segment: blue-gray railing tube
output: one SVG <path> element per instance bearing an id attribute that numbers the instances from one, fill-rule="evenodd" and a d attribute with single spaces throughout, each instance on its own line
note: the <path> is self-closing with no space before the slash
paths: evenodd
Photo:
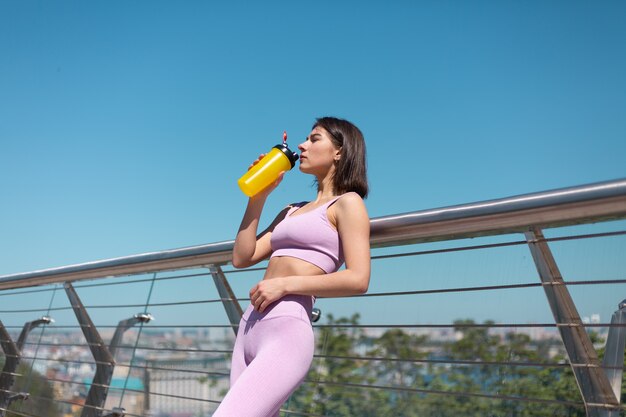
<path id="1" fill-rule="evenodd" d="M 524 233 L 531 226 L 545 228 L 626 218 L 626 179 L 617 180 L 480 202 L 375 218 L 371 219 L 371 244 L 373 248 L 394 245 L 401 245 L 432 241 L 447 240 L 517 232 Z M 0 276 L 0 290 L 95 278 L 130 275 L 143 273 L 226 264 L 232 260 L 233 240 L 209 244 L 122 257 L 36 271 Z"/>

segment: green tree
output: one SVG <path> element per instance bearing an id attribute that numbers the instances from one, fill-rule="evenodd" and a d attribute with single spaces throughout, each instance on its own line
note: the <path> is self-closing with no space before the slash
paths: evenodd
<path id="1" fill-rule="evenodd" d="M 431 366 L 432 378 L 428 386 L 429 390 L 438 393 L 427 395 L 423 398 L 421 408 L 424 415 L 435 415 L 443 417 L 463 415 L 468 416 L 488 416 L 493 406 L 488 399 L 467 394 L 485 394 L 485 382 L 493 378 L 493 368 L 487 365 L 446 365 L 436 364 Z M 493 361 L 498 344 L 497 336 L 490 335 L 486 327 L 466 327 L 475 323 L 471 320 L 457 320 L 455 330 L 460 337 L 455 342 L 442 346 L 441 353 L 445 359 L 460 361 L 473 361 L 478 362 Z M 486 322 L 487 325 L 494 322 Z M 443 392 L 451 394 L 439 394 Z"/>
<path id="2" fill-rule="evenodd" d="M 483 326 L 475 326 L 472 320 L 455 320 L 456 341 L 446 343 L 430 341 L 426 336 L 411 335 L 399 329 L 390 329 L 377 338 L 366 337 L 361 329 L 352 325 L 358 325 L 359 315 L 337 319 L 328 314 L 328 327 L 321 327 L 317 340 L 317 352 L 320 356 L 314 362 L 306 383 L 290 398 L 289 409 L 334 417 L 352 416 L 401 417 L 433 416 L 442 417 L 456 417 L 460 415 L 471 417 L 585 417 L 584 407 L 540 402 L 546 400 L 583 403 L 570 366 L 540 366 L 544 364 L 568 363 L 563 351 L 555 356 L 552 352 L 556 341 L 533 341 L 527 334 L 510 332 L 502 336 L 489 331 L 493 321 L 485 321 Z M 591 333 L 592 342 L 597 345 L 602 343 L 596 334 Z M 438 358 L 442 362 L 432 361 L 425 365 L 420 360 Z M 599 354 L 601 358 L 605 349 L 600 349 Z M 626 393 L 626 386 L 622 385 L 622 392 Z M 540 401 L 523 401 L 533 398 Z M 370 360 L 374 357 L 386 360 Z"/>
<path id="3" fill-rule="evenodd" d="M 387 393 L 381 390 L 368 390 L 354 385 L 366 385 L 374 382 L 372 378 L 368 373 L 366 361 L 358 359 L 357 347 L 366 340 L 361 328 L 351 326 L 359 324 L 359 315 L 355 313 L 352 317 L 335 319 L 332 314 L 327 314 L 327 327 L 321 327 L 316 342 L 316 353 L 321 356 L 315 359 L 307 377 L 307 381 L 292 395 L 288 404 L 290 409 L 331 416 L 380 416 L 380 404 L 384 406 L 387 402 Z"/>
<path id="4" fill-rule="evenodd" d="M 527 366 L 504 366 L 499 366 L 500 377 L 492 385 L 491 389 L 498 394 L 515 397 L 554 400 L 563 400 L 575 402 L 580 401 L 574 380 L 569 368 L 561 367 L 548 367 L 544 368 Z M 529 336 L 525 334 L 508 333 L 499 347 L 496 359 L 501 362 L 545 363 L 547 358 L 539 356 L 538 351 L 534 346 Z M 571 409 L 565 405 L 507 400 L 500 400 L 497 404 L 500 415 L 525 417 L 542 416 L 577 416 L 579 412 L 584 410 Z M 562 357 L 551 358 L 549 362 L 561 361 Z M 570 375 L 566 372 L 570 371 Z"/>
<path id="5" fill-rule="evenodd" d="M 16 377 L 16 382 L 10 391 L 17 392 L 28 392 L 31 398 L 24 400 L 18 400 L 10 405 L 9 409 L 18 413 L 7 412 L 7 417 L 18 417 L 22 415 L 21 413 L 41 417 L 60 417 L 61 413 L 56 402 L 47 400 L 54 400 L 54 390 L 52 385 L 44 376 L 33 370 L 31 372 L 31 368 L 28 364 L 22 363 L 18 366 L 17 373 L 22 376 Z"/>
<path id="6" fill-rule="evenodd" d="M 420 398 L 412 389 L 416 388 L 423 389 L 425 384 L 424 377 L 424 366 L 418 363 L 419 360 L 425 358 L 427 354 L 423 347 L 427 340 L 427 336 L 419 336 L 409 334 L 400 329 L 390 329 L 374 341 L 373 347 L 367 354 L 374 357 L 386 358 L 386 360 L 372 362 L 368 368 L 371 375 L 370 380 L 375 381 L 376 385 L 386 386 L 396 388 L 389 390 L 386 394 L 386 404 L 377 411 L 381 415 L 415 417 L 419 415 L 419 406 Z"/>
<path id="7" fill-rule="evenodd" d="M 489 398 L 489 396 L 510 397 L 581 402 L 570 367 L 550 367 L 506 365 L 505 362 L 536 363 L 547 362 L 547 349 L 536 346 L 528 335 L 511 332 L 502 337 L 498 335 L 490 334 L 488 327 L 472 327 L 473 320 L 459 320 L 454 323 L 460 325 L 455 329 L 460 338 L 444 347 L 443 352 L 450 361 L 467 361 L 471 363 L 440 367 L 434 367 L 433 373 L 434 377 L 429 388 L 435 391 L 451 392 L 451 395 L 429 395 L 424 400 L 422 409 L 426 411 L 425 415 L 452 416 L 461 414 L 465 416 L 521 417 L 584 416 L 584 410 L 563 405 L 496 398 Z M 549 359 L 552 363 L 564 360 L 563 356 Z M 490 320 L 485 325 L 494 324 Z"/>
<path id="8" fill-rule="evenodd" d="M 317 338 L 317 351 L 320 357 L 315 360 L 306 382 L 290 399 L 289 409 L 336 417 L 349 416 L 380 417 L 409 417 L 418 416 L 418 397 L 410 388 L 423 386 L 423 368 L 415 362 L 427 355 L 421 349 L 427 338 L 423 336 L 410 335 L 399 329 L 388 330 L 378 338 L 367 337 L 359 327 L 340 327 L 344 325 L 350 326 L 358 324 L 359 316 L 335 319 L 332 315 L 327 315 L 328 327 L 322 327 Z M 372 358 L 387 358 L 384 360 L 372 360 Z M 391 387 L 396 389 L 387 389 L 382 387 Z"/>

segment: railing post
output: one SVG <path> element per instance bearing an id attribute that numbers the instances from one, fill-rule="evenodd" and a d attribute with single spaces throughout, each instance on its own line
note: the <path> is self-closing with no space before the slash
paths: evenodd
<path id="1" fill-rule="evenodd" d="M 564 282 L 555 260 L 540 228 L 531 228 L 525 235 L 534 261 L 568 356 L 569 361 L 584 402 L 587 415 L 591 417 L 606 417 L 616 415 L 613 411 L 618 412 L 619 403 L 609 382 L 607 375 L 601 367 L 597 353 L 583 324 L 574 302 Z"/>
<path id="2" fill-rule="evenodd" d="M 73 286 L 69 282 L 64 285 L 67 294 L 96 363 L 96 369 L 81 417 L 98 417 L 102 414 L 112 377 L 115 364 L 115 357 L 124 332 L 139 323 L 147 323 L 154 319 L 152 315 L 147 313 L 138 313 L 131 318 L 120 321 L 107 349 L 100 335 L 84 307 Z M 124 408 L 114 408 L 106 417 L 124 416 Z"/>
<path id="3" fill-rule="evenodd" d="M 243 314 L 243 311 L 229 284 L 225 275 L 219 266 L 207 266 L 212 275 L 216 287 L 223 304 L 231 325 L 236 336 L 239 324 L 239 323 Z"/>
<path id="4" fill-rule="evenodd" d="M 115 359 L 105 345 L 97 329 L 91 320 L 85 308 L 71 283 L 65 282 L 64 287 L 80 326 L 96 363 L 96 370 L 80 417 L 100 417 L 105 403 L 115 364 Z"/>
<path id="5" fill-rule="evenodd" d="M 15 400 L 24 399 L 28 399 L 28 393 L 18 393 L 15 395 L 10 395 L 10 390 L 15 382 L 16 371 L 21 359 L 23 347 L 30 331 L 40 325 L 55 322 L 49 317 L 45 316 L 39 319 L 25 323 L 16 344 L 15 344 L 1 321 L 0 322 L 0 336 L 2 339 L 0 342 L 2 348 L 5 353 L 5 362 L 0 379 L 0 417 L 4 417 L 6 408 Z"/>
<path id="6" fill-rule="evenodd" d="M 626 299 L 619 304 L 617 311 L 613 314 L 606 344 L 604 358 L 602 364 L 618 403 L 620 403 L 621 397 L 621 390 L 624 360 L 624 352 L 626 341 L 626 327 L 622 327 L 626 324 Z"/>
<path id="7" fill-rule="evenodd" d="M 14 383 L 15 379 L 15 371 L 18 367 L 21 356 L 20 352 L 1 321 L 0 322 L 0 329 L 1 345 L 5 355 L 5 362 L 0 379 L 0 416 L 4 417 L 6 412 L 5 410 L 9 404 L 10 390 Z"/>
<path id="8" fill-rule="evenodd" d="M 152 315 L 148 313 L 140 313 L 135 315 L 131 318 L 120 321 L 117 326 L 113 336 L 109 344 L 109 351 L 112 356 L 115 357 L 120 343 L 121 343 L 124 332 L 125 332 L 134 326 L 139 323 L 148 323 L 155 319 Z"/>

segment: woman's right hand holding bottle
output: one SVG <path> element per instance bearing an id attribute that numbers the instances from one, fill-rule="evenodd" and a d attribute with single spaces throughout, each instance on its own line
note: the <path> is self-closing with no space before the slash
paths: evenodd
<path id="1" fill-rule="evenodd" d="M 243 193 L 250 197 L 257 195 L 260 192 L 266 196 L 276 188 L 282 178 L 282 174 L 287 171 L 291 170 L 295 165 L 298 155 L 290 150 L 285 142 L 275 146 L 266 154 L 261 154 L 250 166 L 248 170 L 237 182 Z"/>
<path id="2" fill-rule="evenodd" d="M 251 199 L 257 199 L 261 198 L 265 199 L 280 183 L 284 177 L 286 171 L 281 171 L 278 176 L 276 180 L 265 188 L 255 195 L 249 198 Z M 267 154 L 260 154 L 258 158 L 248 167 L 248 171 L 260 162 Z"/>

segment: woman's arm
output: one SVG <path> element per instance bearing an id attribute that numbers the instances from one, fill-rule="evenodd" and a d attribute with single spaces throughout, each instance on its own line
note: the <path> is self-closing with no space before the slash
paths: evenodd
<path id="1" fill-rule="evenodd" d="M 245 213 L 236 237 L 233 249 L 233 257 L 232 262 L 234 267 L 239 268 L 243 268 L 251 266 L 267 258 L 271 253 L 271 247 L 270 243 L 271 233 L 276 225 L 283 220 L 288 210 L 288 207 L 281 211 L 267 229 L 257 236 L 258 225 L 265 202 L 268 196 L 278 185 L 282 180 L 284 174 L 281 174 L 275 183 L 255 196 L 250 198 L 247 205 Z M 260 156 L 251 166 L 257 163 L 262 156 Z"/>
<path id="2" fill-rule="evenodd" d="M 344 270 L 324 275 L 304 276 L 290 276 L 261 281 L 250 291 L 251 301 L 257 310 L 262 311 L 271 303 L 288 294 L 314 295 L 316 296 L 331 297 L 346 296 L 364 293 L 368 290 L 370 275 L 370 247 L 369 243 L 370 223 L 364 203 L 358 195 L 351 193 L 344 196 L 334 204 L 337 227 L 342 243 L 346 266 Z"/>
<path id="3" fill-rule="evenodd" d="M 257 236 L 256 234 L 261 213 L 265 200 L 261 201 L 250 199 L 240 227 L 236 237 L 233 252 L 233 266 L 237 268 L 245 268 L 253 265 L 269 257 L 271 253 L 271 246 L 270 241 L 272 232 L 275 226 L 283 220 L 289 210 L 288 206 L 280 212 L 269 226 Z"/>

